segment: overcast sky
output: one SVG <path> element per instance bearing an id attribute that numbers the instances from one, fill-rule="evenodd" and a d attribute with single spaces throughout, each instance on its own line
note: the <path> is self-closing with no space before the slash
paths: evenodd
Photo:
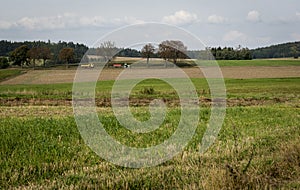
<path id="1" fill-rule="evenodd" d="M 56 42 L 60 40 L 78 42 L 86 44 L 90 46 L 98 39 L 102 36 L 121 27 L 128 25 L 147 22 L 160 22 L 178 26 L 192 33 L 202 40 L 208 46 L 231 46 L 235 47 L 240 45 L 252 48 L 285 42 L 296 41 L 300 41 L 300 0 L 287 0 L 283 1 L 269 0 L 221 0 L 217 1 L 199 0 L 149 0 L 145 1 L 141 0 L 125 0 L 121 1 L 111 0 L 104 1 L 100 0 L 13 0 L 1 1 L 0 24 L 0 39 L 16 41 L 33 40 L 50 40 Z"/>

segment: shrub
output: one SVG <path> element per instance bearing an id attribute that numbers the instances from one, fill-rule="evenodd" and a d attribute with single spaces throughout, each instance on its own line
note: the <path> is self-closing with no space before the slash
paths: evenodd
<path id="1" fill-rule="evenodd" d="M 8 67 L 9 67 L 9 63 L 7 58 L 3 57 L 0 57 L 0 69 L 4 69 Z"/>
<path id="2" fill-rule="evenodd" d="M 155 91 L 153 87 L 147 87 L 143 88 L 140 92 L 143 94 L 152 95 L 156 92 Z"/>

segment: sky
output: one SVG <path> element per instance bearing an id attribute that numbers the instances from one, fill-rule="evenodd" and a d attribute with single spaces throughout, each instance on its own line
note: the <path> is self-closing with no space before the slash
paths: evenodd
<path id="1" fill-rule="evenodd" d="M 91 46 L 100 38 L 119 28 L 131 25 L 152 22 L 159 23 L 163 23 L 179 27 L 191 33 L 199 38 L 208 47 L 223 46 L 237 47 L 239 45 L 245 47 L 254 48 L 288 42 L 300 41 L 300 0 L 294 0 L 277 1 L 271 0 L 229 0 L 225 1 L 191 0 L 150 0 L 146 1 L 140 0 L 130 0 L 122 1 L 110 0 L 108 1 L 98 0 L 11 0 L 9 1 L 2 1 L 1 5 L 0 20 L 0 39 L 5 40 L 18 41 L 33 40 L 70 41 L 82 43 Z"/>

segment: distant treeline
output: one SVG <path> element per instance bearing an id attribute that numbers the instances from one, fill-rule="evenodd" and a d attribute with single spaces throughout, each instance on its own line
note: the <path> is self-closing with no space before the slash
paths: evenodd
<path id="1" fill-rule="evenodd" d="M 293 57 L 297 58 L 300 54 L 300 42 L 294 42 L 292 43 L 287 43 L 283 44 L 275 45 L 268 47 L 253 49 L 244 48 L 240 46 L 236 48 L 228 47 L 216 47 L 206 48 L 206 50 L 189 50 L 186 47 L 185 53 L 188 58 L 210 60 L 210 59 L 223 60 L 246 60 L 262 58 L 274 58 Z M 55 43 L 48 40 L 47 42 L 41 41 L 35 41 L 15 42 L 4 40 L 0 41 L 0 57 L 9 57 L 13 51 L 20 47 L 26 45 L 28 49 L 41 48 L 45 48 L 49 50 L 51 54 L 51 58 L 47 60 L 48 63 L 53 64 L 59 64 L 64 62 L 60 59 L 59 55 L 62 49 L 67 48 L 71 48 L 75 51 L 73 57 L 69 61 L 69 63 L 76 63 L 80 62 L 84 54 L 89 50 L 89 54 L 97 54 L 98 48 L 91 48 L 89 49 L 86 45 L 72 42 L 68 42 L 60 41 Z M 122 48 L 116 47 L 112 42 L 112 48 L 115 48 L 116 56 L 127 57 L 143 57 L 142 50 L 139 50 L 127 48 Z M 151 57 L 158 58 L 163 57 L 158 51 L 154 51 L 151 53 Z"/>
<path id="2" fill-rule="evenodd" d="M 226 47 L 222 48 L 220 47 L 214 48 L 216 47 L 210 48 L 206 48 L 206 50 L 188 51 L 187 53 L 188 57 L 192 58 L 193 59 L 198 59 L 209 60 L 213 59 L 220 60 L 251 60 L 252 58 L 251 50 L 250 50 L 247 48 L 243 48 L 240 46 L 236 48 L 235 49 L 231 47 Z"/>
<path id="3" fill-rule="evenodd" d="M 117 53 L 116 54 L 115 56 L 120 57 L 140 57 L 142 56 L 140 51 L 135 49 L 127 48 L 122 48 L 112 47 L 116 50 L 113 51 Z M 98 49 L 99 48 L 90 48 L 88 54 L 93 55 L 97 55 L 99 54 Z"/>
<path id="4" fill-rule="evenodd" d="M 89 54 L 97 54 L 97 48 L 91 48 L 89 49 L 86 45 L 77 43 L 60 41 L 56 43 L 50 41 L 46 42 L 42 41 L 36 41 L 14 42 L 3 40 L 0 43 L 0 56 L 9 56 L 9 54 L 17 48 L 21 46 L 26 45 L 29 49 L 34 48 L 45 47 L 50 49 L 52 55 L 50 60 L 47 62 L 51 62 L 54 64 L 58 64 L 63 62 L 59 59 L 59 55 L 60 51 L 64 48 L 73 48 L 75 53 L 74 57 L 71 61 L 71 63 L 79 63 L 86 51 L 89 50 Z M 217 48 L 208 48 L 205 50 L 188 50 L 185 52 L 188 58 L 195 59 L 206 59 L 229 60 L 237 60 L 252 59 L 251 51 L 247 48 L 243 48 L 239 47 L 235 49 L 231 47 L 225 47 L 223 48 L 219 47 Z M 125 57 L 142 57 L 141 49 L 139 50 L 128 48 L 120 48 L 114 46 L 116 54 L 116 56 Z M 158 52 L 154 52 L 151 57 L 155 58 L 159 58 L 162 56 Z"/>
<path id="5" fill-rule="evenodd" d="M 286 43 L 282 44 L 274 45 L 267 47 L 259 48 L 252 50 L 252 55 L 254 59 L 263 58 L 278 58 L 293 57 L 298 58 L 300 55 L 300 42 L 292 42 L 290 43 Z"/>
<path id="6" fill-rule="evenodd" d="M 186 54 L 186 58 L 194 59 L 213 60 L 211 59 L 224 60 L 248 60 L 252 59 L 252 55 L 251 52 L 252 51 L 247 48 L 242 48 L 240 47 L 235 49 L 231 47 L 225 47 L 223 48 L 220 47 L 216 48 L 208 48 L 205 50 L 188 50 L 184 53 Z M 117 52 L 115 56 L 126 57 L 142 57 L 142 52 L 138 50 L 134 49 L 126 48 L 116 48 L 115 52 Z M 150 57 L 153 58 L 162 58 L 162 57 L 159 52 L 153 52 Z M 93 48 L 89 49 L 89 54 L 93 55 L 97 55 L 97 49 Z"/>
<path id="7" fill-rule="evenodd" d="M 74 57 L 71 61 L 71 63 L 76 63 L 80 62 L 81 59 L 88 49 L 87 45 L 77 43 L 60 41 L 56 43 L 50 41 L 46 42 L 42 41 L 32 41 L 18 42 L 14 42 L 3 40 L 1 41 L 0 42 L 0 56 L 7 56 L 17 48 L 22 46 L 25 45 L 30 49 L 35 48 L 49 48 L 49 49 L 51 53 L 51 58 L 52 59 L 48 60 L 54 64 L 58 64 L 62 62 L 59 58 L 59 54 L 62 49 L 66 48 L 70 48 L 74 49 Z"/>

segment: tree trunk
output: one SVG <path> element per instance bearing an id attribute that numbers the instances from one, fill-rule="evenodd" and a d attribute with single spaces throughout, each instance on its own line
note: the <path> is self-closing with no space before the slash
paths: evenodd
<path id="1" fill-rule="evenodd" d="M 149 57 L 147 57 L 147 68 L 149 68 Z"/>
<path id="2" fill-rule="evenodd" d="M 37 60 L 33 59 L 33 70 L 35 70 L 35 61 Z"/>
<path id="3" fill-rule="evenodd" d="M 68 69 L 68 60 L 66 63 L 66 69 Z"/>
<path id="4" fill-rule="evenodd" d="M 176 67 L 177 59 L 173 59 L 174 67 Z"/>
<path id="5" fill-rule="evenodd" d="M 44 58 L 43 61 L 44 69 L 46 66 L 46 60 Z"/>

